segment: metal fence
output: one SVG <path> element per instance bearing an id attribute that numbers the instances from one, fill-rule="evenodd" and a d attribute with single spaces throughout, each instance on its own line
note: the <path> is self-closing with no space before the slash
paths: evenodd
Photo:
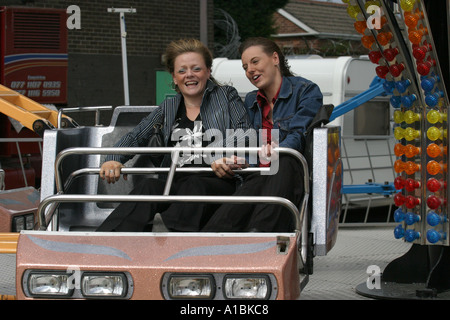
<path id="1" fill-rule="evenodd" d="M 343 208 L 341 215 L 341 225 L 365 225 L 384 224 L 392 222 L 392 210 L 393 202 L 392 198 L 395 193 L 393 182 L 396 175 L 394 169 L 395 155 L 393 152 L 396 141 L 393 136 L 341 136 L 341 154 L 344 169 Z"/>

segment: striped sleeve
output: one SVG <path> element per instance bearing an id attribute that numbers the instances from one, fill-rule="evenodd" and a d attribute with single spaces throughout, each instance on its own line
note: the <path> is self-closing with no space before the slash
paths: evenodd
<path id="1" fill-rule="evenodd" d="M 157 123 L 161 121 L 163 117 L 162 108 L 161 106 L 155 110 L 144 118 L 141 121 L 134 129 L 122 137 L 113 147 L 140 147 L 147 146 L 151 135 L 153 131 L 153 126 Z M 123 164 L 133 157 L 135 155 L 120 155 L 108 155 L 105 161 L 111 161 L 109 160 L 117 161 Z"/>

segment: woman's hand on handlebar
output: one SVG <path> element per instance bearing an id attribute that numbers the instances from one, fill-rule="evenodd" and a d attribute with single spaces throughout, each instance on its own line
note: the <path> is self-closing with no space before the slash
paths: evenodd
<path id="1" fill-rule="evenodd" d="M 121 172 L 121 168 L 125 166 L 121 163 L 116 161 L 108 161 L 104 163 L 103 163 L 100 169 L 100 173 L 99 174 L 101 179 L 105 180 L 105 178 L 108 183 L 114 183 L 120 179 Z M 124 180 L 127 180 L 127 175 L 123 175 Z"/>
<path id="2" fill-rule="evenodd" d="M 214 173 L 220 178 L 232 178 L 235 174 L 233 170 L 237 170 L 242 169 L 248 167 L 246 160 L 233 155 L 229 158 L 225 157 L 217 160 L 211 163 L 211 167 Z"/>

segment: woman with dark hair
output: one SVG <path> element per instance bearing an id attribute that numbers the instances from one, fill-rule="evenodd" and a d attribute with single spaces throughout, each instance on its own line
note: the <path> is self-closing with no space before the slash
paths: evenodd
<path id="1" fill-rule="evenodd" d="M 226 147 L 230 141 L 242 139 L 239 134 L 251 129 L 246 110 L 235 88 L 225 85 L 220 85 L 211 78 L 212 54 L 198 39 L 182 39 L 169 44 L 165 53 L 166 67 L 172 76 L 175 89 L 178 93 L 175 97 L 165 99 L 158 108 L 146 117 L 130 132 L 121 138 L 115 147 L 147 147 L 150 138 L 154 133 L 154 124 L 161 124 L 165 145 L 171 147 L 175 146 L 188 147 L 209 146 Z M 148 227 L 158 220 L 162 228 L 174 231 L 199 231 L 217 205 L 198 203 L 174 203 L 122 202 L 106 219 L 96 231 L 137 231 L 152 230 Z M 170 191 L 170 195 L 225 195 L 234 193 L 236 185 L 234 169 L 240 166 L 239 164 L 229 164 L 231 159 L 221 158 L 213 161 L 198 153 L 180 155 L 177 166 L 211 166 L 214 172 L 199 174 L 176 174 Z M 122 165 L 132 157 L 127 155 L 112 155 L 107 157 L 100 170 L 100 177 L 110 183 L 116 182 L 120 178 Z M 148 178 L 133 188 L 131 195 L 163 195 L 166 179 Z M 169 166 L 171 162 L 170 155 L 165 155 L 162 166 Z M 227 129 L 234 129 L 235 135 L 227 135 Z M 210 142 L 221 135 L 223 140 Z M 159 212 L 158 219 L 153 218 Z"/>
<path id="2" fill-rule="evenodd" d="M 303 171 L 300 164 L 290 156 L 278 156 L 272 149 L 276 147 L 292 148 L 300 152 L 304 150 L 305 139 L 304 134 L 307 128 L 322 105 L 323 96 L 318 86 L 312 82 L 299 76 L 294 76 L 290 70 L 285 57 L 278 46 L 271 40 L 264 38 L 250 38 L 243 42 L 240 48 L 241 59 L 243 68 L 248 79 L 257 89 L 247 94 L 244 102 L 254 128 L 263 131 L 259 157 L 261 166 L 268 166 L 271 161 L 278 161 L 278 171 L 271 175 L 263 175 L 256 173 L 247 176 L 243 184 L 234 194 L 240 196 L 278 196 L 286 198 L 299 206 L 303 192 Z M 224 204 L 218 209 L 202 231 L 221 231 L 225 232 L 242 231 L 281 232 L 292 231 L 294 227 L 294 221 L 287 209 L 277 205 L 259 203 L 243 205 Z"/>

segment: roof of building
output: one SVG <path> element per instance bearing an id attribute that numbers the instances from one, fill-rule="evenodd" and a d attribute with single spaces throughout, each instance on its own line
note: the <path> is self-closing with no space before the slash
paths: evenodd
<path id="1" fill-rule="evenodd" d="M 347 13 L 347 4 L 308 0 L 290 0 L 286 6 L 277 12 L 282 15 L 287 19 L 295 24 L 299 27 L 299 33 L 305 32 L 328 37 L 331 35 L 335 35 L 344 38 L 356 38 L 360 36 L 354 28 L 354 21 Z M 282 35 L 283 33 L 281 29 L 277 35 Z"/>

